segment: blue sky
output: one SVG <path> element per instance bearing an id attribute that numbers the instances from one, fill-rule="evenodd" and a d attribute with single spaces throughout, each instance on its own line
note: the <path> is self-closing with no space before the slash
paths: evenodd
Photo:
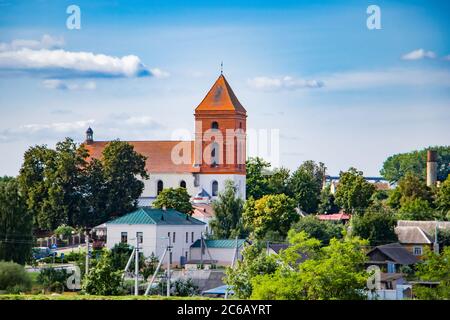
<path id="1" fill-rule="evenodd" d="M 450 137 L 450 5 L 443 1 L 277 1 L 229 1 L 225 3 L 206 1 L 24 1 L 0 0 L 0 148 L 9 152 L 0 159 L 0 174 L 16 175 L 20 167 L 23 153 L 30 145 L 45 143 L 51 145 L 67 136 L 82 142 L 86 126 L 92 125 L 96 139 L 148 140 L 177 138 L 180 129 L 193 130 L 193 111 L 219 74 L 220 62 L 224 61 L 224 73 L 248 113 L 248 127 L 255 129 L 278 129 L 280 134 L 280 164 L 294 170 L 304 160 L 323 161 L 333 175 L 354 165 L 368 175 L 377 175 L 384 159 L 389 155 L 434 145 L 449 145 Z M 73 3 L 81 8 L 81 30 L 66 29 L 66 7 Z M 381 8 L 381 30 L 368 30 L 366 7 L 373 3 Z M 151 76 L 141 76 L 144 70 Z"/>

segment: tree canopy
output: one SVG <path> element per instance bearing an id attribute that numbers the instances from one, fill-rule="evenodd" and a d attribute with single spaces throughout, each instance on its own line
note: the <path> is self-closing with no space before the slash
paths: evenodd
<path id="1" fill-rule="evenodd" d="M 324 245 L 328 245 L 331 239 L 334 238 L 339 239 L 343 237 L 344 226 L 340 223 L 338 223 L 331 221 L 323 221 L 319 220 L 316 216 L 311 215 L 298 219 L 300 220 L 292 225 L 292 230 L 295 230 L 297 232 L 305 232 L 309 237 L 314 238 L 320 241 Z"/>
<path id="2" fill-rule="evenodd" d="M 369 274 L 364 270 L 364 264 L 367 259 L 364 248 L 367 242 L 356 238 L 347 238 L 343 240 L 332 239 L 328 246 L 320 247 L 317 239 L 309 238 L 305 232 L 299 233 L 292 231 L 289 236 L 291 245 L 288 249 L 281 251 L 278 267 L 274 273 L 257 275 L 252 280 L 252 294 L 251 298 L 267 300 L 280 299 L 301 300 L 344 299 L 342 300 L 365 299 L 365 288 Z M 307 259 L 299 263 L 300 253 L 306 253 Z"/>
<path id="3" fill-rule="evenodd" d="M 437 151 L 438 156 L 437 160 L 438 166 L 438 180 L 442 181 L 445 180 L 450 173 L 450 146 L 441 146 L 437 147 L 432 147 L 423 149 L 419 151 L 412 151 L 412 152 L 396 154 L 389 157 L 383 164 L 380 174 L 387 180 L 391 182 L 396 182 L 398 181 L 409 173 L 415 174 L 424 180 L 426 176 L 426 172 L 427 150 L 432 149 Z"/>
<path id="4" fill-rule="evenodd" d="M 321 191 L 325 172 L 326 169 L 323 163 L 316 164 L 314 161 L 305 161 L 292 175 L 288 184 L 293 197 L 296 201 L 297 205 L 303 210 L 309 213 L 316 213 L 318 208 Z"/>
<path id="5" fill-rule="evenodd" d="M 31 259 L 31 251 L 33 244 L 33 221 L 31 213 L 28 209 L 24 198 L 20 190 L 17 180 L 13 178 L 9 178 L 0 180 L 0 260 L 11 261 L 21 264 L 24 264 Z"/>
<path id="6" fill-rule="evenodd" d="M 394 214 L 388 211 L 381 211 L 377 210 L 375 211 L 369 210 L 363 215 L 354 215 L 351 220 L 351 230 L 352 236 L 357 236 L 363 239 L 367 239 L 372 246 L 376 246 L 399 241 L 395 232 L 396 219 Z"/>
<path id="7" fill-rule="evenodd" d="M 233 181 L 227 180 L 225 183 L 225 189 L 219 194 L 217 199 L 213 201 L 212 205 L 215 215 L 215 217 L 211 220 L 210 224 L 213 237 L 220 239 L 225 239 L 244 236 L 244 229 L 242 219 L 243 204 L 244 202 L 241 198 L 237 196 L 237 189 Z"/>
<path id="8" fill-rule="evenodd" d="M 370 205 L 371 197 L 375 190 L 374 185 L 366 181 L 363 176 L 363 173 L 354 168 L 350 168 L 348 171 L 340 173 L 339 183 L 335 195 L 335 202 L 348 213 L 363 212 Z"/>
<path id="9" fill-rule="evenodd" d="M 158 195 L 156 199 L 153 203 L 154 208 L 161 208 L 165 207 L 168 209 L 170 208 L 186 214 L 192 214 L 193 210 L 193 207 L 190 201 L 190 197 L 185 188 L 179 187 L 181 188 L 171 188 L 163 189 Z"/>
<path id="10" fill-rule="evenodd" d="M 145 168 L 145 157 L 135 152 L 132 145 L 126 142 L 114 141 L 107 144 L 103 151 L 101 159 L 95 159 L 88 161 L 88 152 L 84 146 L 75 144 L 72 139 L 68 138 L 57 144 L 55 149 L 51 149 L 44 145 L 31 147 L 25 152 L 24 159 L 18 179 L 28 208 L 33 214 L 35 226 L 45 230 L 53 230 L 57 227 L 64 224 L 75 227 L 82 226 L 91 226 L 105 221 L 111 217 L 124 214 L 134 209 L 145 185 L 137 177 L 148 178 Z"/>
<path id="11" fill-rule="evenodd" d="M 255 200 L 251 198 L 245 203 L 243 216 L 244 226 L 253 233 L 253 234 L 257 239 L 276 240 L 284 239 L 292 224 L 299 219 L 299 215 L 295 209 L 295 201 L 284 194 L 264 195 L 261 199 Z M 271 235 L 272 239 L 268 239 L 269 234 Z"/>

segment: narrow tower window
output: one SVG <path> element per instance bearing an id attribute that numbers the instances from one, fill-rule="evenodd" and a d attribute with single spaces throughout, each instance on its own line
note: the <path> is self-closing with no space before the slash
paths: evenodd
<path id="1" fill-rule="evenodd" d="M 217 196 L 218 194 L 218 183 L 217 181 L 213 181 L 212 184 L 212 196 Z"/>
<path id="2" fill-rule="evenodd" d="M 216 121 L 212 122 L 211 127 L 211 129 L 218 129 L 219 127 L 218 123 L 219 122 Z"/>
<path id="3" fill-rule="evenodd" d="M 186 182 L 183 180 L 181 180 L 180 185 L 181 188 L 186 188 Z"/>
<path id="4" fill-rule="evenodd" d="M 159 195 L 159 194 L 163 189 L 163 184 L 162 180 L 158 180 L 157 185 L 157 195 Z"/>

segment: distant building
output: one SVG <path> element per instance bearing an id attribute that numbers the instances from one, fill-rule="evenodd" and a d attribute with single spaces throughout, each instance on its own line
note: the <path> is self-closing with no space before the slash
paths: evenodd
<path id="1" fill-rule="evenodd" d="M 105 223 L 106 233 L 106 247 L 111 248 L 120 243 L 126 243 L 134 247 L 136 246 L 136 239 L 139 239 L 139 246 L 146 258 L 153 254 L 160 259 L 169 242 L 172 248 L 170 254 L 166 254 L 163 262 L 167 263 L 169 259 L 171 264 L 181 266 L 188 258 L 191 245 L 197 241 L 205 230 L 206 224 L 188 215 L 184 214 L 172 209 L 139 208 L 135 211 Z"/>
<path id="2" fill-rule="evenodd" d="M 394 273 L 399 272 L 400 267 L 414 265 L 420 260 L 398 242 L 389 244 L 377 246 L 371 250 L 367 254 L 369 261 L 365 264 L 370 265 L 375 265 L 379 266 L 382 271 L 389 273 Z"/>
<path id="3" fill-rule="evenodd" d="M 317 217 L 319 220 L 326 221 L 334 221 L 339 222 L 346 223 L 350 220 L 351 216 L 350 214 L 342 213 L 337 213 L 335 214 L 321 214 L 317 215 Z"/>
<path id="4" fill-rule="evenodd" d="M 444 221 L 419 221 L 399 220 L 395 229 L 400 244 L 401 244 L 414 255 L 421 258 L 424 252 L 425 246 L 432 250 L 433 250 L 435 245 L 435 232 L 438 231 L 438 243 L 439 241 L 439 230 L 450 230 L 450 222 Z"/>
<path id="5" fill-rule="evenodd" d="M 245 245 L 250 243 L 244 239 L 238 239 L 237 241 L 233 239 L 205 240 L 198 239 L 197 241 L 190 246 L 190 255 L 187 264 L 195 265 L 200 264 L 203 260 L 203 263 L 225 266 L 231 266 L 233 259 L 236 261 L 242 259 L 242 251 Z"/>
<path id="6" fill-rule="evenodd" d="M 212 204 L 208 203 L 193 203 L 194 210 L 191 216 L 207 224 L 206 231 L 207 234 L 210 234 L 211 232 L 210 224 L 209 224 L 214 217 L 214 211 L 212 207 Z"/>

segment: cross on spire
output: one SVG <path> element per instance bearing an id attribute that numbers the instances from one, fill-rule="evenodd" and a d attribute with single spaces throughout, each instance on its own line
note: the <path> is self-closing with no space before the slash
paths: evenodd
<path id="1" fill-rule="evenodd" d="M 221 76 L 223 73 L 223 60 L 221 63 Z"/>

